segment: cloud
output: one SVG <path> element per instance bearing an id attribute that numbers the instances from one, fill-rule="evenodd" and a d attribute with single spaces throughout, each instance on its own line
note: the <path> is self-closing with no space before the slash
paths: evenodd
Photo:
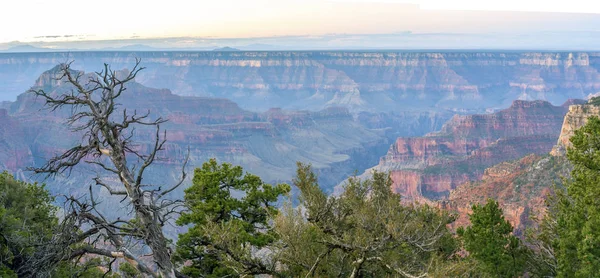
<path id="1" fill-rule="evenodd" d="M 69 38 L 84 38 L 88 36 L 86 35 L 74 35 L 68 34 L 66 35 L 52 35 L 38 36 L 34 36 L 35 39 L 52 39 Z"/>
<path id="2" fill-rule="evenodd" d="M 573 51 L 580 50 L 593 51 L 600 50 L 600 31 L 582 31 L 576 32 L 555 30 L 546 32 L 479 33 L 464 33 L 442 32 L 430 33 L 408 32 L 401 32 L 374 34 L 330 34 L 319 36 L 277 36 L 254 38 L 230 38 L 226 39 L 214 38 L 181 37 L 148 39 L 138 38 L 111 40 L 99 40 L 39 42 L 28 43 L 36 47 L 85 50 L 110 49 L 117 50 L 122 47 L 131 45 L 138 46 L 142 45 L 146 48 L 158 51 L 163 50 L 207 50 L 227 46 L 244 50 L 335 50 L 339 49 L 352 50 L 375 50 L 379 49 L 394 50 L 406 50 L 478 49 L 501 50 L 566 50 Z M 9 45 L 0 44 L 0 49 L 7 49 Z"/>
<path id="3" fill-rule="evenodd" d="M 309 35 L 317 37 L 330 33 L 391 33 L 408 30 L 417 33 L 445 33 L 510 32 L 514 30 L 538 31 L 551 29 L 570 30 L 596 29 L 599 25 L 597 20 L 589 20 L 589 15 L 576 14 L 570 18 L 559 18 L 554 14 L 497 12 L 499 10 L 512 10 L 577 11 L 589 12 L 600 11 L 600 1 L 585 0 L 556 1 L 510 0 L 239 0 L 203 1 L 170 0 L 168 6 L 161 0 L 103 0 L 103 5 L 94 5 L 94 12 L 89 14 L 87 5 L 75 0 L 20 0 L 7 2 L 3 7 L 9 12 L 0 18 L 0 26 L 14 26 L 0 32 L 0 42 L 18 41 L 29 42 L 44 40 L 49 42 L 73 40 L 83 40 L 75 34 L 94 34 L 94 40 L 182 37 L 229 38 L 253 38 L 275 36 L 298 36 Z M 497 11 L 493 12 L 470 12 L 454 11 L 463 9 Z M 74 34 L 71 38 L 60 34 Z"/>

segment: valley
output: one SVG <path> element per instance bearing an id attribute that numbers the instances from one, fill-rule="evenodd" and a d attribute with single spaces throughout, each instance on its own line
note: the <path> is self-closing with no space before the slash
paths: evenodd
<path id="1" fill-rule="evenodd" d="M 538 4 L 533 1 L 404 1 L 337 0 L 119 1 L 21 0 L 4 3 L 0 39 L 0 278 L 85 278 L 364 277 L 597 277 L 600 270 L 600 35 L 600 7 L 587 0 Z"/>
<path id="2" fill-rule="evenodd" d="M 369 129 L 354 121 L 352 114 L 345 108 L 328 108 L 318 111 L 294 111 L 278 109 L 271 109 L 265 112 L 252 112 L 242 109 L 230 100 L 213 98 L 176 96 L 166 89 L 153 89 L 134 82 L 127 88 L 127 92 L 121 100 L 122 108 L 141 114 L 149 113 L 154 117 L 161 117 L 169 121 L 163 125 L 168 142 L 159 160 L 149 176 L 159 183 L 171 183 L 181 170 L 189 147 L 190 154 L 187 172 L 199 166 L 211 157 L 239 165 L 271 182 L 287 182 L 293 177 L 296 161 L 311 163 L 321 174 L 321 180 L 324 185 L 336 184 L 354 170 L 369 167 L 387 147 L 388 141 L 385 128 Z M 38 167 L 50 158 L 78 141 L 81 135 L 68 130 L 64 123 L 70 111 L 65 110 L 49 111 L 42 108 L 43 101 L 28 92 L 19 96 L 17 101 L 0 110 L 3 123 L 0 136 L 4 146 L 0 152 L 0 168 L 11 171 L 24 179 L 37 179 L 24 170 L 28 167 Z M 87 165 L 78 169 L 69 176 L 57 176 L 54 181 L 47 181 L 57 193 L 84 190 L 86 181 L 94 169 Z M 50 94 L 58 94 L 70 90 L 69 86 L 57 80 L 57 67 L 42 74 L 34 84 L 33 89 L 43 89 Z M 133 136 L 139 143 L 138 148 L 143 151 L 151 147 L 154 130 L 142 128 L 135 130 Z"/>
<path id="3" fill-rule="evenodd" d="M 531 153 L 545 154 L 554 146 L 569 105 L 600 90 L 600 53 L 509 52 L 331 52 L 82 52 L 60 53 L 0 53 L 0 88 L 4 93 L 0 112 L 3 119 L 1 138 L 5 147 L 0 153 L 0 168 L 8 170 L 25 179 L 38 179 L 25 171 L 26 167 L 37 166 L 77 140 L 78 135 L 69 133 L 61 122 L 69 111 L 43 111 L 40 100 L 25 92 L 31 87 L 59 93 L 69 89 L 56 79 L 56 64 L 71 60 L 75 69 L 92 72 L 105 62 L 113 69 L 125 70 L 139 57 L 145 67 L 122 100 L 123 108 L 150 113 L 168 120 L 166 125 L 168 144 L 160 164 L 152 172 L 152 178 L 163 184 L 175 179 L 189 147 L 191 170 L 210 158 L 233 163 L 271 182 L 290 182 L 297 161 L 311 163 L 319 175 L 321 183 L 329 192 L 356 171 L 368 174 L 369 170 L 390 171 L 394 183 L 393 188 L 407 200 L 443 200 L 460 184 L 483 177 L 485 169 L 501 162 L 517 159 Z M 58 191 L 76 190 L 93 169 L 83 169 L 71 175 L 80 178 L 55 177 Z M 136 130 L 135 137 L 148 147 L 151 130 Z"/>
<path id="4" fill-rule="evenodd" d="M 471 192 L 510 178 L 496 174 L 498 168 L 518 169 L 506 175 L 514 175 L 552 150 L 553 155 L 562 153 L 572 131 L 566 123 L 575 122 L 580 127 L 588 116 L 574 112 L 583 98 L 600 90 L 598 67 L 599 55 L 594 53 L 445 52 L 439 53 L 403 52 L 209 52 L 190 53 L 170 52 L 76 52 L 72 53 L 0 53 L 0 78 L 5 100 L 0 107 L 0 138 L 3 146 L 0 150 L 0 168 L 16 174 L 20 179 L 46 181 L 54 193 L 84 192 L 90 175 L 99 170 L 89 165 L 48 180 L 25 171 L 28 167 L 39 167 L 49 158 L 76 142 L 80 135 L 71 133 L 63 124 L 70 111 L 49 111 L 42 109 L 42 101 L 25 91 L 39 88 L 57 95 L 71 89 L 58 79 L 56 63 L 72 59 L 76 70 L 97 70 L 98 64 L 106 63 L 125 74 L 133 59 L 141 56 L 144 69 L 121 100 L 124 110 L 144 112 L 169 120 L 164 126 L 168 142 L 159 160 L 148 176 L 158 184 L 168 184 L 176 179 L 189 149 L 188 172 L 211 158 L 238 165 L 272 183 L 290 182 L 295 173 L 296 162 L 310 163 L 318 175 L 321 186 L 329 193 L 339 192 L 345 180 L 355 172 L 366 178 L 372 170 L 389 172 L 393 181 L 393 190 L 401 194 L 405 202 L 422 202 L 439 205 L 464 217 L 475 197 L 492 195 L 500 189 L 485 189 L 481 196 Z M 141 150 L 150 148 L 153 131 L 140 128 L 134 134 Z M 509 217 L 517 227 L 523 227 L 523 212 L 533 209 L 520 205 Z M 21 90 L 15 101 L 9 101 L 14 90 Z M 585 108 L 588 114 L 599 114 L 592 108 Z"/>

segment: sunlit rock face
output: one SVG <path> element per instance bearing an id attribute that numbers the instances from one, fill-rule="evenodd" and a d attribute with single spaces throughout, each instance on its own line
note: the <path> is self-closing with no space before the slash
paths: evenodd
<path id="1" fill-rule="evenodd" d="M 559 136 L 564 116 L 567 112 L 567 106 L 556 106 L 544 101 L 523 101 L 517 100 L 507 109 L 491 114 L 455 116 L 444 125 L 439 132 L 433 132 L 421 137 L 399 137 L 374 169 L 381 171 L 390 171 L 393 182 L 393 189 L 402 194 L 407 201 L 428 199 L 433 200 L 445 199 L 451 190 L 468 181 L 481 178 L 486 168 L 501 162 L 517 159 L 531 153 L 538 154 L 548 153 L 556 143 Z"/>
<path id="2" fill-rule="evenodd" d="M 496 199 L 504 211 L 505 216 L 517 230 L 517 234 L 522 234 L 524 230 L 534 224 L 534 219 L 541 219 L 546 213 L 545 199 L 555 188 L 563 183 L 565 178 L 569 177 L 572 166 L 565 156 L 566 149 L 572 145 L 569 139 L 573 136 L 575 131 L 585 125 L 591 116 L 600 116 L 600 110 L 598 106 L 587 104 L 582 101 L 569 101 L 562 107 L 568 107 L 568 111 L 565 116 L 558 140 L 549 155 L 529 155 L 513 161 L 503 162 L 486 169 L 480 179 L 474 179 L 459 185 L 449 194 L 448 198 L 438 202 L 439 206 L 457 214 L 459 219 L 452 225 L 456 227 L 468 224 L 468 215 L 471 211 L 471 205 L 485 203 L 488 198 Z"/>
<path id="3" fill-rule="evenodd" d="M 552 150 L 551 155 L 555 156 L 559 156 L 564 155 L 568 147 L 572 146 L 570 139 L 574 134 L 575 131 L 580 128 L 586 124 L 589 118 L 593 116 L 600 117 L 600 106 L 593 105 L 589 104 L 580 104 L 578 105 L 571 105 L 568 112 L 565 116 L 560 135 L 558 141 L 556 145 Z"/>
<path id="4" fill-rule="evenodd" d="M 460 185 L 450 193 L 447 199 L 437 202 L 438 206 L 457 215 L 457 219 L 451 226 L 455 228 L 469 224 L 469 215 L 472 211 L 472 206 L 476 204 L 485 204 L 489 198 L 497 200 L 504 213 L 505 218 L 515 227 L 517 235 L 523 236 L 526 229 L 533 226 L 535 219 L 542 219 L 546 212 L 546 199 L 554 189 L 562 183 L 564 177 L 568 177 L 571 166 L 565 157 L 557 157 L 546 155 L 541 156 L 532 154 L 517 160 L 503 162 L 486 169 L 481 179 L 467 182 Z"/>
<path id="5" fill-rule="evenodd" d="M 427 111 L 440 111 L 444 109 L 467 111 L 506 107 L 515 99 L 530 100 L 546 100 L 556 105 L 570 98 L 581 98 L 600 91 L 600 53 L 536 52 L 355 52 L 340 51 L 316 52 L 240 52 L 84 52 L 62 53 L 0 53 L 0 100 L 11 100 L 27 89 L 39 74 L 59 63 L 74 59 L 74 67 L 89 71 L 96 71 L 106 62 L 116 69 L 133 66 L 135 58 L 141 58 L 145 69 L 138 78 L 139 83 L 156 88 L 168 88 L 176 95 L 226 98 L 232 100 L 246 110 L 265 111 L 273 107 L 318 110 L 328 107 L 342 106 L 354 112 L 360 111 L 379 112 L 412 110 Z"/>

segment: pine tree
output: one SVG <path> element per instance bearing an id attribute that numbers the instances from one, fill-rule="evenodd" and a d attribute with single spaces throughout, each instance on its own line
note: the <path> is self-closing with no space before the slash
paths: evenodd
<path id="1" fill-rule="evenodd" d="M 192 265 L 184 267 L 184 273 L 196 277 L 215 277 L 266 274 L 271 274 L 275 272 L 274 265 L 256 256 L 256 252 L 274 242 L 277 237 L 270 225 L 271 220 L 277 215 L 278 211 L 274 204 L 279 197 L 289 192 L 289 186 L 285 184 L 275 185 L 266 184 L 257 176 L 247 173 L 245 175 L 241 167 L 225 163 L 219 165 L 216 160 L 212 159 L 199 168 L 195 170 L 192 187 L 185 190 L 185 199 L 188 209 L 176 222 L 180 225 L 191 225 L 189 231 L 180 235 L 177 248 L 178 258 L 183 261 L 190 261 Z"/>
<path id="2" fill-rule="evenodd" d="M 562 196 L 558 202 L 558 210 L 556 214 L 557 229 L 557 235 L 553 245 L 556 255 L 558 277 L 596 277 L 600 271 L 600 120 L 596 117 L 591 117 L 586 125 L 575 132 L 571 139 L 573 146 L 567 150 L 567 157 L 574 167 L 570 179 L 567 183 L 567 194 Z"/>
<path id="3" fill-rule="evenodd" d="M 30 184 L 16 180 L 8 172 L 0 173 L 0 277 L 33 276 L 31 262 L 37 248 L 47 243 L 52 236 L 53 231 L 59 220 L 55 215 L 57 208 L 52 205 L 53 199 L 44 187 L 36 184 Z"/>
<path id="4" fill-rule="evenodd" d="M 275 221 L 277 231 L 280 236 L 278 257 L 285 269 L 284 277 L 427 277 L 431 267 L 438 259 L 445 260 L 454 253 L 456 245 L 446 226 L 454 219 L 437 209 L 426 206 L 403 206 L 399 195 L 391 191 L 391 180 L 388 174 L 375 171 L 371 178 L 362 180 L 356 177 L 351 178 L 344 187 L 344 192 L 339 196 L 327 196 L 319 186 L 316 176 L 309 165 L 299 164 L 294 184 L 300 191 L 300 205 L 295 209 L 289 203 Z"/>
<path id="5" fill-rule="evenodd" d="M 522 245 L 519 239 L 512 234 L 513 228 L 511 224 L 504 218 L 503 213 L 496 201 L 491 199 L 484 205 L 476 205 L 472 206 L 473 212 L 469 217 L 471 225 L 466 228 L 460 227 L 457 232 L 459 236 L 463 239 L 465 249 L 471 257 L 480 263 L 484 271 L 493 276 L 498 277 L 517 277 L 523 274 L 525 270 L 526 257 L 526 250 Z"/>

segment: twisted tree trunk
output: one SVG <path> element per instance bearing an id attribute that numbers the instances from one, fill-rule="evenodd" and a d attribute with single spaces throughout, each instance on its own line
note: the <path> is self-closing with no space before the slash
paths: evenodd
<path id="1" fill-rule="evenodd" d="M 65 107 L 74 111 L 67 121 L 74 132 L 84 132 L 82 144 L 75 146 L 64 153 L 49 160 L 44 167 L 30 169 L 38 173 L 53 175 L 69 170 L 82 162 L 100 166 L 108 174 L 119 176 L 120 186 L 116 189 L 99 176 L 94 179 L 96 185 L 107 189 L 110 195 L 127 199 L 135 218 L 125 221 L 121 217 L 113 221 L 108 220 L 95 208 L 96 204 L 91 186 L 89 196 L 90 204 L 85 204 L 74 198 L 70 198 L 73 208 L 81 211 L 72 215 L 91 223 L 92 228 L 82 233 L 89 238 L 94 237 L 98 238 L 100 233 L 106 233 L 117 252 L 99 249 L 94 246 L 77 249 L 76 253 L 86 252 L 116 258 L 134 258 L 134 263 L 140 271 L 150 276 L 167 278 L 176 277 L 176 271 L 171 259 L 172 255 L 162 229 L 172 213 L 176 213 L 181 200 L 165 200 L 166 196 L 180 186 L 186 178 L 185 166 L 187 162 L 187 157 L 184 163 L 181 178 L 177 183 L 168 187 L 154 187 L 142 183 L 145 171 L 155 160 L 158 152 L 162 150 L 166 140 L 166 133 L 161 134 L 160 125 L 166 121 L 160 118 L 149 120 L 149 112 L 139 116 L 137 112 L 127 113 L 126 109 L 119 110 L 123 120 L 115 121 L 118 104 L 116 101 L 126 89 L 126 83 L 133 81 L 139 71 L 144 68 L 139 67 L 140 61 L 136 60 L 135 68 L 122 78 L 106 64 L 103 71 L 87 77 L 83 73 L 71 71 L 70 64 L 62 64 L 60 79 L 73 86 L 73 90 L 69 93 L 57 95 L 39 90 L 31 91 L 46 101 L 46 107 L 55 110 Z M 156 131 L 154 145 L 148 154 L 139 153 L 132 142 L 134 125 L 155 127 Z M 158 271 L 154 271 L 123 246 L 124 237 L 142 241 L 150 250 Z M 89 78 L 85 84 L 80 81 L 84 76 Z M 132 156 L 137 163 L 128 162 Z M 87 240 L 95 245 L 98 240 Z M 73 244 L 72 240 L 66 243 Z"/>

